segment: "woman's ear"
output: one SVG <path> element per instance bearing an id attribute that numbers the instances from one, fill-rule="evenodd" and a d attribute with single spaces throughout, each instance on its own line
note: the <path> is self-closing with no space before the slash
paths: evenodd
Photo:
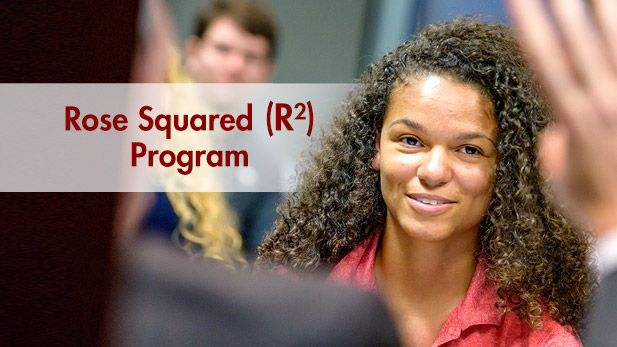
<path id="1" fill-rule="evenodd" d="M 381 134 L 377 135 L 375 143 L 375 150 L 376 148 L 375 154 L 373 158 L 372 164 L 373 168 L 377 171 L 380 171 L 380 135 Z"/>

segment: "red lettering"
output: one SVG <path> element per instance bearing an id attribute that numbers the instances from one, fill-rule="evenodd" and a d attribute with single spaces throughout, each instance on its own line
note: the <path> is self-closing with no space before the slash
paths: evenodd
<path id="1" fill-rule="evenodd" d="M 288 121 L 288 119 L 292 114 L 292 109 L 290 105 L 283 103 L 277 103 L 276 106 L 276 130 L 279 131 L 281 130 L 281 124 L 282 122 L 285 126 L 287 130 L 293 131 L 293 129 Z M 285 110 L 285 114 L 282 113 L 283 109 Z"/>
<path id="2" fill-rule="evenodd" d="M 100 119 L 94 114 L 88 114 L 81 119 L 81 127 L 87 131 L 95 131 L 99 126 L 101 124 L 100 130 L 105 131 L 109 131 L 113 128 L 118 131 L 122 131 L 126 129 L 127 120 L 126 116 L 122 114 L 118 114 L 111 119 L 111 115 L 107 114 L 103 114 Z M 66 118 L 65 129 L 66 131 L 70 131 L 72 126 L 75 130 L 80 131 L 82 130 L 79 125 L 80 111 L 77 107 L 71 106 L 66 106 L 65 111 Z"/>
<path id="3" fill-rule="evenodd" d="M 81 129 L 76 122 L 80 115 L 80 112 L 78 108 L 74 106 L 66 106 L 65 110 L 66 112 L 66 126 L 65 131 L 70 131 L 71 124 L 77 131 L 81 131 Z M 75 112 L 75 116 L 71 118 L 71 112 Z"/>
<path id="4" fill-rule="evenodd" d="M 155 121 L 155 125 L 158 131 L 165 131 L 166 137 L 166 139 L 171 139 L 171 130 L 170 115 L 163 114 L 159 114 L 156 118 Z M 160 124 L 163 122 L 164 120 L 164 124 Z"/>
<path id="5" fill-rule="evenodd" d="M 221 154 L 221 151 L 209 151 L 207 154 L 207 162 L 209 166 L 214 167 L 219 167 L 223 166 L 222 160 L 223 158 Z M 216 162 L 211 158 L 215 155 L 216 155 L 217 160 Z"/>
<path id="6" fill-rule="evenodd" d="M 214 120 L 220 117 L 219 114 L 213 114 L 215 115 L 210 115 L 209 122 L 209 129 L 212 130 L 214 129 Z"/>
<path id="7" fill-rule="evenodd" d="M 201 157 L 204 155 L 206 155 L 206 151 L 205 150 L 201 150 L 196 152 L 196 164 L 194 165 L 201 166 Z"/>
<path id="8" fill-rule="evenodd" d="M 188 119 L 188 115 L 186 113 L 184 116 L 183 114 L 182 121 L 183 119 L 182 125 L 178 124 L 180 123 L 179 115 L 178 117 L 174 117 L 174 125 L 175 129 L 179 131 L 183 131 L 187 129 L 189 121 Z"/>
<path id="9" fill-rule="evenodd" d="M 235 159 L 234 162 L 234 166 L 237 167 L 240 165 L 240 155 L 244 156 L 243 157 L 243 166 L 246 167 L 248 166 L 248 154 L 247 152 L 243 150 L 239 151 L 231 150 L 232 151 L 227 151 L 225 152 L 226 156 L 226 166 L 230 166 L 232 155 Z"/>
<path id="10" fill-rule="evenodd" d="M 143 157 L 145 155 L 146 151 L 146 147 L 143 143 L 139 142 L 133 142 L 132 145 L 132 167 L 136 167 L 137 163 L 137 158 Z M 137 152 L 138 147 L 140 150 L 140 152 Z"/>
<path id="11" fill-rule="evenodd" d="M 109 122 L 110 115 L 108 114 L 104 114 L 101 118 L 101 122 L 103 125 L 100 129 L 103 131 L 108 131 L 111 129 L 112 125 L 110 121 Z"/>
<path id="12" fill-rule="evenodd" d="M 91 114 L 87 114 L 83 119 L 82 122 L 82 126 L 83 126 L 85 130 L 90 131 L 96 130 L 96 129 L 98 126 L 98 119 L 95 115 Z M 92 124 L 93 123 L 90 127 L 88 124 L 88 120 L 92 120 Z"/>
<path id="13" fill-rule="evenodd" d="M 236 124 L 237 128 L 241 131 L 252 130 L 252 104 L 248 102 L 248 109 L 247 114 L 240 114 L 236 120 Z M 246 126 L 242 126 L 242 120 L 246 120 Z"/>
<path id="14" fill-rule="evenodd" d="M 191 173 L 193 168 L 193 151 L 182 150 L 178 153 L 177 160 L 178 163 L 182 169 L 177 169 L 180 174 L 187 175 Z"/>
<path id="15" fill-rule="evenodd" d="M 132 142 L 132 167 L 137 166 L 137 159 L 148 156 L 148 166 L 153 167 L 156 158 L 162 167 L 171 167 L 177 164 L 180 167 L 175 169 L 181 174 L 186 175 L 190 174 L 195 166 L 199 167 L 202 163 L 202 156 L 204 156 L 208 166 L 212 167 L 235 166 L 248 166 L 248 154 L 245 150 L 239 151 L 224 151 L 214 150 L 209 152 L 204 150 L 199 151 L 185 150 L 180 150 L 177 154 L 170 150 L 165 150 L 159 153 L 159 150 L 148 150 L 144 144 L 139 142 Z"/>
<path id="16" fill-rule="evenodd" d="M 220 121 L 221 128 L 225 131 L 230 131 L 234 129 L 234 125 L 230 125 L 234 123 L 234 119 L 232 115 L 226 114 L 224 115 L 223 115 Z"/>
<path id="17" fill-rule="evenodd" d="M 152 167 L 154 164 L 154 156 L 158 154 L 160 152 L 157 150 L 153 151 L 149 151 L 148 154 L 149 154 L 148 159 L 148 166 Z"/>
<path id="18" fill-rule="evenodd" d="M 207 123 L 204 119 L 204 115 L 196 114 L 191 117 L 190 124 L 191 128 L 195 131 L 202 130 L 207 130 L 207 126 L 206 128 Z M 199 121 L 199 126 L 196 125 L 197 121 Z"/>
<path id="19" fill-rule="evenodd" d="M 153 121 L 152 118 L 147 115 L 145 111 L 152 111 L 152 107 L 145 105 L 140 109 L 139 116 L 147 122 L 147 125 L 142 125 L 141 123 L 138 127 L 143 131 L 147 131 L 151 130 L 153 125 Z"/>
<path id="20" fill-rule="evenodd" d="M 159 114 L 154 121 L 155 126 L 158 131 L 165 131 L 165 136 L 168 140 L 171 139 L 171 123 L 169 122 L 170 118 L 168 114 Z M 165 121 L 165 123 L 161 124 L 162 121 Z"/>
<path id="21" fill-rule="evenodd" d="M 124 131 L 127 127 L 127 125 L 126 125 L 128 121 L 125 115 L 121 114 L 119 114 L 114 117 L 113 120 L 113 124 L 114 128 L 118 131 Z"/>
<path id="22" fill-rule="evenodd" d="M 169 167 L 175 164 L 176 159 L 175 155 L 172 151 L 168 150 L 165 150 L 161 152 L 159 160 L 161 164 L 165 167 Z M 165 161 L 166 156 L 169 157 L 169 160 Z"/>

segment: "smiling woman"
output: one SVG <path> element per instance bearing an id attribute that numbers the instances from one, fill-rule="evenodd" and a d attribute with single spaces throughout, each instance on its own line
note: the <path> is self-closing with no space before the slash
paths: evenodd
<path id="1" fill-rule="evenodd" d="M 470 345 L 576 346 L 580 343 L 576 334 L 581 325 L 585 306 L 594 281 L 588 268 L 589 252 L 587 236 L 571 225 L 549 203 L 538 172 L 535 148 L 537 135 L 550 121 L 548 109 L 524 64 L 516 43 L 507 27 L 464 19 L 431 26 L 371 66 L 358 82 L 327 130 L 316 143 L 299 175 L 296 190 L 279 208 L 280 216 L 273 230 L 258 249 L 257 267 L 299 272 L 327 269 L 331 281 L 358 286 L 382 295 L 395 317 L 403 342 L 409 346 Z"/>
<path id="2" fill-rule="evenodd" d="M 402 232 L 419 239 L 435 241 L 453 238 L 462 233 L 470 233 L 472 245 L 477 239 L 479 224 L 486 213 L 491 197 L 494 178 L 493 169 L 497 155 L 495 145 L 497 129 L 492 110 L 492 103 L 483 96 L 471 85 L 437 75 L 430 75 L 426 77 L 416 77 L 393 90 L 386 110 L 383 129 L 377 140 L 373 168 L 380 172 L 381 191 L 388 209 L 384 239 L 392 233 Z"/>

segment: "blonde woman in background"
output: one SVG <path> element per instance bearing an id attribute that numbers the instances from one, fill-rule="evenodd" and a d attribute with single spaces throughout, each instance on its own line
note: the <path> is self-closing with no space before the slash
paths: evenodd
<path id="1" fill-rule="evenodd" d="M 215 260 L 233 268 L 245 268 L 247 264 L 242 252 L 242 238 L 237 230 L 235 218 L 229 207 L 223 193 L 217 192 L 168 192 L 167 196 L 180 220 L 174 234 L 174 239 L 191 257 L 196 258 L 202 257 Z M 191 79 L 182 68 L 179 54 L 175 47 L 170 47 L 169 52 L 169 60 L 165 83 L 190 83 Z M 207 139 L 201 138 L 197 141 L 203 144 Z M 181 102 L 192 103 L 182 97 Z"/>
<path id="2" fill-rule="evenodd" d="M 180 221 L 174 233 L 174 238 L 193 259 L 201 257 L 215 260 L 231 268 L 244 268 L 247 264 L 242 253 L 242 239 L 235 226 L 234 218 L 222 193 L 217 192 L 205 193 L 168 192 L 167 195 Z M 139 15 L 137 45 L 132 75 L 133 82 L 150 83 L 189 83 L 193 82 L 182 67 L 179 53 L 173 38 L 173 23 L 165 3 L 161 1 L 147 0 L 142 3 Z M 116 222 L 117 229 L 121 230 L 120 238 L 129 239 L 132 231 L 142 229 L 145 216 L 155 203 L 155 196 L 151 193 L 131 193 L 122 203 Z M 168 101 L 173 108 L 186 108 L 192 102 L 189 97 L 181 95 L 173 95 Z M 182 146 L 194 139 L 178 136 L 179 140 L 170 146 Z M 163 180 L 163 186 L 171 187 L 176 183 L 172 175 Z M 201 144 L 209 139 L 199 138 Z"/>

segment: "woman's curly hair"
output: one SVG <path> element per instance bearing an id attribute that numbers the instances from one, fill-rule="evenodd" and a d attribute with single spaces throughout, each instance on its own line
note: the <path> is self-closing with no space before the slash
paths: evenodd
<path id="1" fill-rule="evenodd" d="M 545 310 L 558 322 L 579 328 L 594 280 L 589 268 L 589 237 L 579 229 L 570 224 L 551 205 L 543 188 L 536 157 L 536 140 L 539 133 L 551 121 L 546 101 L 527 69 L 516 41 L 507 27 L 466 18 L 428 26 L 414 38 L 384 56 L 381 61 L 370 66 L 354 87 L 331 122 L 331 128 L 325 131 L 309 152 L 297 180 L 295 190 L 279 208 L 279 217 L 272 232 L 266 236 L 258 249 L 257 268 L 272 268 L 282 265 L 296 271 L 331 267 L 385 224 L 387 208 L 380 191 L 380 175 L 372 166 L 377 136 L 381 129 L 390 93 L 394 86 L 416 77 L 431 74 L 443 75 L 475 86 L 492 102 L 499 133 L 494 193 L 487 213 L 481 224 L 477 255 L 485 257 L 489 278 L 497 284 L 500 301 L 495 306 L 515 311 L 520 319 L 535 327 L 542 326 L 541 316 Z"/>

